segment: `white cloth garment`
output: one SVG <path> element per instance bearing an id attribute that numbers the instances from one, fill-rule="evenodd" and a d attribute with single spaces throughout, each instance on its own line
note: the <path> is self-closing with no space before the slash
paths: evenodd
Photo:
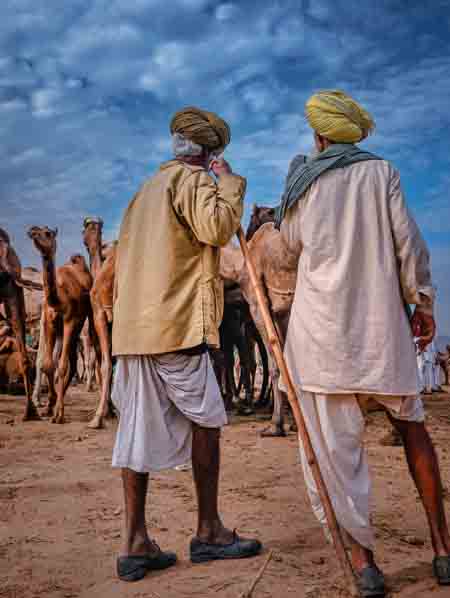
<path id="1" fill-rule="evenodd" d="M 430 273 L 428 249 L 405 203 L 398 174 L 389 163 L 381 160 L 363 162 L 327 172 L 317 179 L 303 197 L 287 213 L 281 227 L 281 233 L 291 249 L 300 254 L 297 283 L 289 324 L 285 348 L 285 354 L 296 385 L 305 390 L 318 393 L 366 393 L 388 395 L 417 395 L 419 389 L 415 351 L 412 334 L 404 303 L 426 305 L 434 296 Z"/>
<path id="2" fill-rule="evenodd" d="M 423 381 L 423 388 L 426 392 L 430 393 L 433 389 L 436 390 L 439 383 L 436 384 L 436 350 L 435 346 L 434 341 L 429 344 L 423 352 L 421 361 Z"/>
<path id="3" fill-rule="evenodd" d="M 370 520 L 370 499 L 371 485 L 366 454 L 363 445 L 364 420 L 359 402 L 368 399 L 370 395 L 324 395 L 300 391 L 301 395 L 299 401 L 315 453 L 339 524 L 360 544 L 372 550 L 374 538 Z M 387 408 L 394 418 L 408 421 L 421 422 L 425 419 L 422 401 L 417 397 L 389 397 L 374 394 L 372 398 Z M 300 455 L 308 492 L 315 515 L 324 528 L 326 537 L 330 538 L 324 510 L 309 466 L 302 445 L 300 445 Z"/>
<path id="4" fill-rule="evenodd" d="M 171 353 L 163 355 L 118 356 L 112 399 L 120 414 L 119 424 L 113 454 L 112 467 L 129 468 L 137 472 L 151 472 L 183 465 L 190 461 L 192 445 L 192 422 L 207 428 L 220 428 L 228 422 L 222 398 L 208 353 L 197 355 L 188 355 L 184 353 Z"/>

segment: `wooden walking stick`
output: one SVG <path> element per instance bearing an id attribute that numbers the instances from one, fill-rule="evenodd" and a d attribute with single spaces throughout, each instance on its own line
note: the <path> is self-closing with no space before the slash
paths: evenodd
<path id="1" fill-rule="evenodd" d="M 345 577 L 349 587 L 350 594 L 356 597 L 360 596 L 354 572 L 346 552 L 334 510 L 315 455 L 302 412 L 300 408 L 295 388 L 284 358 L 282 347 L 266 302 L 259 280 L 258 280 L 242 227 L 240 227 L 237 234 L 254 291 L 267 333 L 269 342 L 275 359 L 287 388 L 287 395 L 298 430 L 298 434 L 304 448 L 308 463 L 311 469 L 321 502 L 324 508 L 328 525 L 332 536 L 335 549 Z"/>

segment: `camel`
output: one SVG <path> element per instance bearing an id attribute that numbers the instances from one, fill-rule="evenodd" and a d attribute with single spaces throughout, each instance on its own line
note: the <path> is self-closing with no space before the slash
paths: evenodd
<path id="1" fill-rule="evenodd" d="M 64 423 L 64 397 L 76 368 L 78 339 L 86 319 L 92 317 L 89 295 L 92 284 L 92 278 L 83 255 L 73 255 L 68 263 L 56 269 L 55 264 L 57 230 L 34 226 L 29 229 L 28 234 L 42 258 L 43 270 L 44 297 L 43 310 L 44 314 L 43 323 L 45 342 L 45 351 L 43 370 L 47 376 L 49 389 L 48 396 L 47 415 L 52 418 L 53 423 Z M 56 369 L 53 357 L 55 347 L 58 337 L 62 338 L 61 352 Z M 57 388 L 55 391 L 55 374 L 57 374 Z"/>
<path id="2" fill-rule="evenodd" d="M 265 292 L 267 301 L 281 344 L 285 342 L 290 313 L 295 291 L 299 256 L 290 252 L 283 240 L 279 231 L 275 229 L 273 222 L 275 215 L 275 209 L 268 207 L 258 207 L 254 205 L 246 237 L 251 255 L 262 287 Z M 244 267 L 240 275 L 240 285 L 244 296 L 250 307 L 250 311 L 256 326 L 265 343 L 269 359 L 274 399 L 274 408 L 271 426 L 262 432 L 263 436 L 285 436 L 283 406 L 286 400 L 284 394 L 279 388 L 280 373 L 272 353 L 263 321 L 247 271 Z"/>
<path id="3" fill-rule="evenodd" d="M 9 236 L 4 230 L 0 228 L 0 303 L 4 308 L 6 317 L 9 321 L 16 344 L 20 371 L 24 381 L 26 404 L 23 420 L 39 420 L 40 418 L 32 399 L 32 389 L 30 363 L 26 348 L 26 332 L 25 328 L 26 314 L 21 265 L 18 257 L 11 245 Z"/>
<path id="4" fill-rule="evenodd" d="M 101 381 L 100 400 L 96 412 L 87 426 L 92 429 L 99 429 L 103 427 L 105 417 L 114 413 L 111 402 L 112 361 L 111 328 L 113 312 L 114 274 L 115 270 L 116 246 L 115 242 L 106 246 L 102 245 L 102 233 L 103 223 L 102 219 L 87 218 L 84 222 L 83 240 L 90 256 L 91 271 L 94 281 L 90 295 L 95 333 L 98 340 L 94 342 L 98 360 L 100 364 Z"/>
<path id="5" fill-rule="evenodd" d="M 258 347 L 263 368 L 263 379 L 258 404 L 262 404 L 267 393 L 268 379 L 268 371 L 267 356 L 263 342 L 254 324 L 250 313 L 248 304 L 243 295 L 239 285 L 240 274 L 244 265 L 243 258 L 240 248 L 230 243 L 221 249 L 220 266 L 220 274 L 224 284 L 224 294 L 225 302 L 223 320 L 219 329 L 221 346 L 220 350 L 213 351 L 211 355 L 219 383 L 225 390 L 223 394 L 226 406 L 230 409 L 233 401 L 238 403 L 238 413 L 245 415 L 250 414 L 253 410 L 253 398 L 256 370 L 255 347 Z M 239 385 L 235 380 L 235 346 L 239 354 L 240 376 Z M 245 393 L 245 401 L 239 401 L 240 389 L 243 385 Z"/>

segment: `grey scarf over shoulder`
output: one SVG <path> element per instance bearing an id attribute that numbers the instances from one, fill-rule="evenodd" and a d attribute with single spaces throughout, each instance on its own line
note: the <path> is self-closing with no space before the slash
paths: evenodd
<path id="1" fill-rule="evenodd" d="M 362 150 L 354 144 L 335 143 L 331 145 L 324 151 L 311 158 L 301 155 L 297 155 L 291 162 L 286 180 L 285 188 L 279 207 L 278 205 L 275 223 L 275 227 L 279 229 L 287 210 L 298 201 L 305 192 L 320 175 L 326 171 L 347 166 L 361 161 L 370 160 L 380 160 L 381 158 L 369 152 Z"/>

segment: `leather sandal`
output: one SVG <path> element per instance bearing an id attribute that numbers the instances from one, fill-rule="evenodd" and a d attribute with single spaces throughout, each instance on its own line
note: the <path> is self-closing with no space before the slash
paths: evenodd
<path id="1" fill-rule="evenodd" d="M 433 571 L 439 585 L 450 585 L 450 556 L 436 556 L 433 560 Z"/>
<path id="2" fill-rule="evenodd" d="M 190 549 L 190 557 L 192 563 L 202 563 L 214 560 L 238 559 L 254 557 L 260 553 L 262 549 L 262 543 L 255 539 L 247 539 L 240 537 L 234 530 L 232 543 L 226 544 L 213 544 L 201 541 L 197 536 L 191 540 Z"/>
<path id="3" fill-rule="evenodd" d="M 384 577 L 379 568 L 375 565 L 371 565 L 362 569 L 357 575 L 357 580 L 360 591 L 363 598 L 379 598 L 384 597 L 386 591 Z"/>
<path id="4" fill-rule="evenodd" d="M 150 571 L 162 570 L 175 565 L 177 558 L 175 553 L 171 552 L 164 552 L 160 550 L 155 556 L 146 555 L 142 556 L 126 556 L 118 557 L 117 562 L 117 573 L 120 580 L 129 582 L 140 581 Z"/>

